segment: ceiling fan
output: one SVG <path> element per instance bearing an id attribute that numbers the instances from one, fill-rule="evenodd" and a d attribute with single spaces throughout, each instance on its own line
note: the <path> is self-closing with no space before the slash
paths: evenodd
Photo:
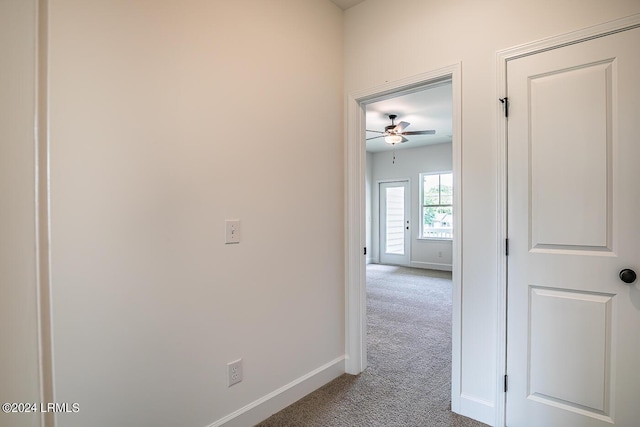
<path id="1" fill-rule="evenodd" d="M 386 142 L 392 145 L 399 143 L 403 143 L 409 140 L 404 136 L 419 135 L 428 135 L 435 134 L 435 130 L 409 131 L 404 133 L 404 129 L 410 125 L 410 123 L 402 121 L 396 125 L 394 121 L 398 116 L 394 114 L 389 114 L 388 116 L 391 121 L 391 125 L 385 126 L 385 131 L 366 130 L 369 132 L 380 133 L 381 135 L 366 139 L 369 140 L 384 137 L 385 141 Z"/>

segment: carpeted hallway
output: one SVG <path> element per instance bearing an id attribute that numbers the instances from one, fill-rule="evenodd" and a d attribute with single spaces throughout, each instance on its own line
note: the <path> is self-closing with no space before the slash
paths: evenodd
<path id="1" fill-rule="evenodd" d="M 359 376 L 343 375 L 261 423 L 258 427 L 302 426 L 306 427 L 377 426 L 436 426 L 481 427 L 486 425 L 450 412 L 451 350 L 451 274 L 447 272 L 371 264 L 367 269 L 368 368 Z"/>

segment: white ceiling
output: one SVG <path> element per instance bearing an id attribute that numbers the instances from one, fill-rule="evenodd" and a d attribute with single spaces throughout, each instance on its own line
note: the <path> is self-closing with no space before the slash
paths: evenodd
<path id="1" fill-rule="evenodd" d="M 400 144 L 396 144 L 396 149 L 414 148 L 427 145 L 451 142 L 452 138 L 452 89 L 451 82 L 447 81 L 429 86 L 419 91 L 371 103 L 366 105 L 366 129 L 384 131 L 385 126 L 390 125 L 392 121 L 388 118 L 389 114 L 397 114 L 396 125 L 401 121 L 409 122 L 410 126 L 406 127 L 404 131 L 436 130 L 435 135 L 423 135 L 405 136 L 410 141 Z M 373 152 L 392 150 L 392 146 L 384 142 L 384 137 L 366 141 L 366 151 Z M 371 138 L 380 135 L 374 132 L 366 132 L 366 137 Z"/>
<path id="2" fill-rule="evenodd" d="M 331 1 L 342 9 L 345 10 L 360 3 L 364 1 L 365 0 L 331 0 Z"/>

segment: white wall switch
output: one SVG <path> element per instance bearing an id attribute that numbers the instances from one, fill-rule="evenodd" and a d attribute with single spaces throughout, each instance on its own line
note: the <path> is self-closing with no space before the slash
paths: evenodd
<path id="1" fill-rule="evenodd" d="M 226 220 L 225 224 L 226 226 L 226 236 L 225 243 L 227 244 L 240 243 L 240 220 Z"/>

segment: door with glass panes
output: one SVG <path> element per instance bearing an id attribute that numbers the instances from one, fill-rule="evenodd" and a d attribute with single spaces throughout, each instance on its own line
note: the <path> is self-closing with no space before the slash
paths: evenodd
<path id="1" fill-rule="evenodd" d="M 410 229 L 409 218 L 410 212 L 409 181 L 398 181 L 396 182 L 384 182 L 379 184 L 380 196 L 380 263 L 384 264 L 403 265 L 408 266 L 410 262 Z"/>

